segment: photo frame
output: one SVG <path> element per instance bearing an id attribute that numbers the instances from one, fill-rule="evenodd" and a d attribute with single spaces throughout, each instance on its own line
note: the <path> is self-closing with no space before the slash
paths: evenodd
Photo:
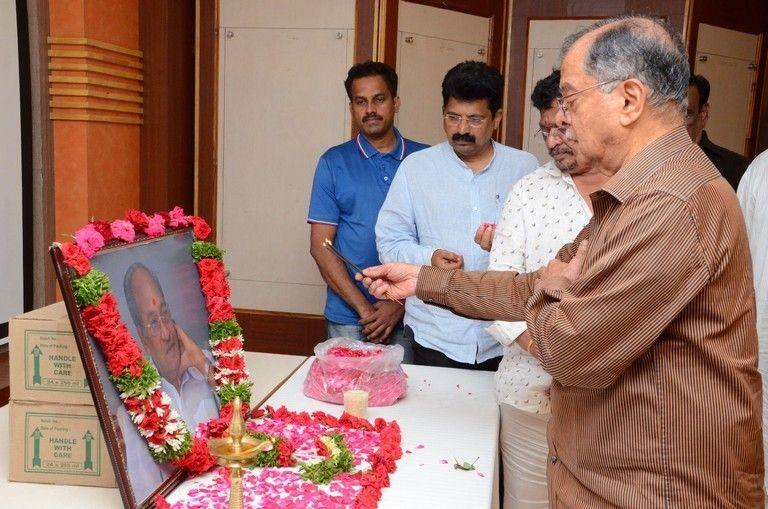
<path id="1" fill-rule="evenodd" d="M 111 458 L 124 506 L 130 509 L 152 508 L 156 496 L 168 494 L 186 478 L 187 472 L 203 472 L 214 464 L 204 441 L 195 437 L 197 427 L 219 417 L 219 408 L 239 395 L 246 404 L 250 398 L 250 384 L 243 360 L 241 331 L 228 301 L 229 288 L 223 266 L 221 249 L 203 240 L 211 230 L 202 219 L 185 215 L 178 207 L 171 212 L 150 216 L 130 210 L 125 219 L 109 223 L 94 221 L 75 233 L 75 243 L 56 244 L 49 249 Z"/>

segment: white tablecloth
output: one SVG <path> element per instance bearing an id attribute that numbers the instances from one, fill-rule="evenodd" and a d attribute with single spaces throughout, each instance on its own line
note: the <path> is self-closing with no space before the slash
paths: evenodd
<path id="1" fill-rule="evenodd" d="M 409 376 L 407 396 L 392 407 L 369 408 L 368 418 L 382 417 L 388 420 L 397 420 L 402 430 L 404 454 L 391 478 L 391 487 L 384 489 L 379 507 L 383 509 L 420 508 L 448 508 L 467 509 L 498 507 L 498 407 L 494 401 L 492 373 L 408 365 L 403 367 Z M 0 507 L 11 509 L 22 508 L 118 508 L 122 506 L 117 489 L 13 483 L 8 482 L 8 406 L 0 408 Z M 249 369 L 256 384 L 253 394 L 255 403 L 268 394 L 303 361 L 303 357 L 250 353 L 246 354 Z M 267 400 L 273 406 L 285 405 L 292 410 L 323 410 L 339 416 L 343 407 L 313 400 L 303 396 L 302 387 L 311 358 Z M 461 471 L 453 468 L 454 457 L 460 461 L 473 461 L 477 456 L 476 471 Z M 183 496 L 185 485 L 181 485 L 168 499 L 174 501 Z"/>
<path id="2" fill-rule="evenodd" d="M 369 408 L 367 417 L 371 420 L 380 417 L 398 422 L 402 432 L 402 443 L 404 454 L 397 464 L 397 471 L 391 475 L 391 486 L 382 490 L 381 509 L 430 508 L 480 509 L 498 506 L 498 449 L 499 411 L 494 397 L 492 373 L 452 369 L 405 365 L 404 369 L 409 376 L 407 396 L 391 407 Z M 312 357 L 266 402 L 275 407 L 283 405 L 294 411 L 311 411 L 320 410 L 339 416 L 344 407 L 310 399 L 303 395 L 303 383 Z M 454 459 L 471 462 L 478 458 L 475 471 L 461 471 L 453 468 Z M 168 500 L 180 500 L 193 483 L 189 482 L 179 487 Z"/>

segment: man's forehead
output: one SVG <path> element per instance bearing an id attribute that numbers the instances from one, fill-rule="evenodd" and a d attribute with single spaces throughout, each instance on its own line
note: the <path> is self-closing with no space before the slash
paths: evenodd
<path id="1" fill-rule="evenodd" d="M 445 107 L 445 111 L 448 112 L 470 114 L 486 114 L 491 110 L 487 99 L 481 99 L 469 101 L 465 101 L 450 97 Z"/>
<path id="2" fill-rule="evenodd" d="M 594 40 L 597 31 L 584 35 L 575 42 L 563 57 L 561 64 L 561 69 L 560 89 L 565 94 L 578 90 L 584 77 L 584 68 L 583 64 L 585 59 L 586 53 Z"/>
<path id="3" fill-rule="evenodd" d="M 374 76 L 368 76 L 360 78 L 354 80 L 351 87 L 353 97 L 364 97 L 382 94 L 389 95 L 389 90 L 387 84 L 381 76 L 376 75 Z"/>

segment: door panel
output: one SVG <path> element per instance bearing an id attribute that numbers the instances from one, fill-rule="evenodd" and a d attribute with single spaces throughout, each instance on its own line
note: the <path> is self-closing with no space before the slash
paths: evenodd
<path id="1" fill-rule="evenodd" d="M 398 44 L 398 59 L 399 93 L 402 103 L 397 119 L 397 126 L 406 137 L 432 145 L 445 141 L 445 133 L 442 127 L 442 106 L 441 83 L 446 72 L 458 63 L 467 60 L 485 60 L 487 47 L 478 45 L 448 40 L 405 32 L 401 32 Z"/>
<path id="2" fill-rule="evenodd" d="M 559 65 L 560 51 L 563 42 L 567 36 L 597 21 L 596 19 L 562 19 L 558 20 L 530 20 L 529 25 L 529 32 L 526 76 L 523 139 L 523 150 L 533 153 L 542 164 L 550 159 L 548 152 L 540 135 L 536 135 L 539 128 L 539 112 L 531 105 L 530 97 L 536 83 L 550 74 L 554 68 Z"/>
<path id="3" fill-rule="evenodd" d="M 327 148 L 347 140 L 350 130 L 346 95 L 341 83 L 352 61 L 354 31 L 341 29 L 224 28 L 221 80 L 222 99 L 219 222 L 220 243 L 227 252 L 227 262 L 231 275 L 233 305 L 237 307 L 321 314 L 325 296 L 325 286 L 309 253 L 309 228 L 305 222 L 314 169 L 318 158 Z"/>

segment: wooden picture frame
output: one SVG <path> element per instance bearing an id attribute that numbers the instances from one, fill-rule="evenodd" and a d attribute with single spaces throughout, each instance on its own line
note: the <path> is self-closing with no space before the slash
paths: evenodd
<path id="1" fill-rule="evenodd" d="M 218 417 L 219 402 L 212 384 L 212 367 L 203 375 L 197 366 L 186 364 L 195 344 L 206 359 L 214 360 L 208 340 L 209 315 L 191 249 L 195 239 L 192 227 L 183 227 L 152 238 L 147 236 L 128 243 L 112 239 L 90 259 L 91 265 L 107 273 L 121 318 L 146 358 L 158 369 L 164 393 L 171 394 L 172 405 L 186 421 L 189 431 L 194 435 L 197 424 Z M 79 274 L 65 262 L 65 254 L 57 244 L 49 248 L 56 273 L 107 445 L 124 506 L 130 509 L 153 507 L 156 495 L 167 495 L 187 477 L 185 471 L 168 462 L 158 463 L 150 455 L 146 440 L 134 428 L 128 428 L 132 423 L 121 402 L 118 390 L 109 377 L 104 356 L 99 345 L 88 332 L 76 298 L 73 281 Z M 173 393 L 169 372 L 177 382 L 184 380 L 185 390 Z M 194 407 L 188 406 L 181 397 L 181 393 L 193 395 Z M 205 415 L 203 419 L 191 418 L 180 411 L 179 404 L 196 416 Z M 158 308 L 147 308 L 147 301 Z"/>

